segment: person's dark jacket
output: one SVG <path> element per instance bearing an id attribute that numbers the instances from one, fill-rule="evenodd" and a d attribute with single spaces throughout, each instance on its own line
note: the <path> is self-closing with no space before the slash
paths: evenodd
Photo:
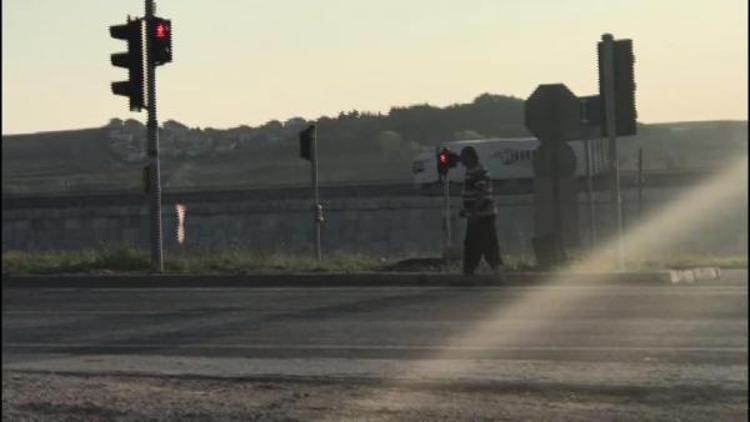
<path id="1" fill-rule="evenodd" d="M 494 199 L 492 195 L 492 182 L 487 171 L 480 163 L 470 168 L 467 168 L 464 182 L 462 195 L 464 207 L 464 211 L 469 218 L 491 216 L 496 215 L 496 211 Z"/>

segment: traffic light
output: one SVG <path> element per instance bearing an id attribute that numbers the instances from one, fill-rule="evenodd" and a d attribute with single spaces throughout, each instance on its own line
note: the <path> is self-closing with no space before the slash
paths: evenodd
<path id="1" fill-rule="evenodd" d="M 615 42 L 614 47 L 615 98 L 616 102 L 616 113 L 617 131 L 618 135 L 635 135 L 637 114 L 635 103 L 635 99 L 634 58 L 631 40 L 620 40 Z"/>
<path id="2" fill-rule="evenodd" d="M 170 20 L 157 17 L 153 17 L 151 20 L 150 28 L 148 32 L 151 39 L 152 56 L 150 60 L 156 66 L 162 65 L 166 63 L 172 62 L 172 29 Z"/>
<path id="3" fill-rule="evenodd" d="M 594 96 L 589 96 L 579 97 L 581 107 L 580 111 L 582 124 L 586 126 L 595 127 L 601 126 L 603 121 L 604 109 L 601 97 L 599 94 Z"/>
<path id="4" fill-rule="evenodd" d="M 613 68 L 616 135 L 623 136 L 636 134 L 636 124 L 637 114 L 635 100 L 634 59 L 631 39 L 613 40 Z M 603 106 L 605 95 L 603 72 L 604 74 L 603 57 L 603 42 L 598 42 L 599 83 L 600 93 Z M 606 136 L 606 113 L 602 113 L 604 133 Z"/>
<path id="5" fill-rule="evenodd" d="M 113 38 L 127 41 L 128 47 L 128 51 L 114 54 L 111 55 L 111 62 L 114 66 L 128 68 L 129 81 L 112 82 L 111 87 L 113 94 L 129 97 L 129 106 L 131 111 L 140 111 L 141 108 L 145 108 L 144 93 L 143 57 L 141 27 L 142 19 L 131 20 L 128 17 L 128 22 L 123 25 L 109 26 L 110 34 Z"/>
<path id="6" fill-rule="evenodd" d="M 458 154 L 451 151 L 446 148 L 442 148 L 437 155 L 437 168 L 439 175 L 446 175 L 450 168 L 456 167 L 460 160 Z"/>
<path id="7" fill-rule="evenodd" d="M 300 148 L 300 157 L 311 162 L 312 158 L 311 148 L 314 141 L 315 125 L 311 124 L 305 129 L 299 132 Z"/>

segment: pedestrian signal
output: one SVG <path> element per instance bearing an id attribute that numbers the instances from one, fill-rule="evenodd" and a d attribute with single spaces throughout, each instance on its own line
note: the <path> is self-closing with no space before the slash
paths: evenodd
<path id="1" fill-rule="evenodd" d="M 449 150 L 446 148 L 442 148 L 437 155 L 437 170 L 440 175 L 446 175 L 450 168 L 456 167 L 460 160 L 459 155 L 454 152 Z"/>

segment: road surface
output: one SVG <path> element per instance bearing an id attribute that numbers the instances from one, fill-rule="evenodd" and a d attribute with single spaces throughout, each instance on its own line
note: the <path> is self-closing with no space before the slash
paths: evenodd
<path id="1" fill-rule="evenodd" d="M 598 286 L 554 283 L 529 287 L 453 287 L 105 289 L 3 289 L 3 420 L 84 418 L 94 420 L 352 420 L 646 420 L 747 420 L 748 303 L 747 270 L 725 271 L 723 280 L 689 285 L 648 284 Z"/>

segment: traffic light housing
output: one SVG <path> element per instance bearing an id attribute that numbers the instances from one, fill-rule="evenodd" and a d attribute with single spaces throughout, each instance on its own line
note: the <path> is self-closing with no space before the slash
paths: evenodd
<path id="1" fill-rule="evenodd" d="M 438 151 L 436 159 L 437 163 L 437 170 L 439 175 L 446 176 L 450 168 L 456 167 L 460 160 L 459 156 L 454 152 L 444 147 Z"/>
<path id="2" fill-rule="evenodd" d="M 635 135 L 637 114 L 635 100 L 634 59 L 631 39 L 613 40 L 613 66 L 614 94 L 616 129 L 615 131 L 617 136 Z M 599 85 L 602 107 L 605 103 L 603 51 L 604 43 L 599 41 L 598 46 Z M 602 112 L 603 128 L 603 134 L 606 135 L 606 113 Z"/>
<path id="3" fill-rule="evenodd" d="M 305 129 L 299 132 L 300 150 L 300 157 L 309 161 L 312 161 L 312 144 L 314 141 L 315 125 L 311 124 Z"/>
<path id="4" fill-rule="evenodd" d="M 111 85 L 112 92 L 116 95 L 121 95 L 129 98 L 129 106 L 131 111 L 139 111 L 145 107 L 144 90 L 143 54 L 141 26 L 143 19 L 130 20 L 128 17 L 128 23 L 121 25 L 114 25 L 109 27 L 110 34 L 113 38 L 127 41 L 127 52 L 116 53 L 111 55 L 111 62 L 114 66 L 128 69 L 128 73 L 129 77 L 128 81 L 123 81 L 113 82 Z"/>
<path id="5" fill-rule="evenodd" d="M 604 115 L 604 108 L 601 96 L 599 94 L 594 96 L 589 96 L 579 97 L 580 104 L 581 108 L 580 109 L 581 121 L 584 126 L 593 127 L 598 127 L 602 126 Z"/>
<path id="6" fill-rule="evenodd" d="M 148 33 L 151 40 L 151 49 L 152 54 L 150 59 L 153 65 L 157 66 L 172 62 L 172 28 L 170 20 L 157 17 L 153 17 L 150 23 L 150 27 Z"/>

